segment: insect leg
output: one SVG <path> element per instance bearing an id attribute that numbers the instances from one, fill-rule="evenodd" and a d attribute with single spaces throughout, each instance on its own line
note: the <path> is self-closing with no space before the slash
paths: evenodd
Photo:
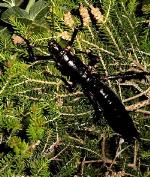
<path id="1" fill-rule="evenodd" d="M 87 90 L 84 90 L 85 97 L 86 96 L 87 96 L 94 109 L 93 123 L 95 124 L 102 125 L 105 123 L 106 123 L 106 121 L 102 115 L 103 115 L 103 108 L 102 110 L 101 106 L 95 97 L 93 93 Z"/>
<path id="2" fill-rule="evenodd" d="M 36 61 L 35 58 L 33 50 L 31 45 L 30 44 L 29 40 L 28 40 L 22 36 L 18 34 L 16 35 L 19 36 L 21 38 L 23 38 L 21 39 L 25 42 L 27 51 L 29 55 L 29 61 L 33 62 Z"/>
<path id="3" fill-rule="evenodd" d="M 72 84 L 68 82 L 65 78 L 61 76 L 60 79 L 65 83 L 66 87 L 69 92 L 73 92 L 75 89 L 77 85 L 77 83 L 76 82 L 72 82 Z"/>
<path id="4" fill-rule="evenodd" d="M 88 52 L 84 51 L 86 52 L 82 51 L 78 51 L 76 52 L 81 53 L 87 55 L 89 60 L 88 66 L 94 66 L 99 62 L 100 58 L 100 57 L 94 54 L 93 53 L 91 50 L 86 51 Z"/>
<path id="5" fill-rule="evenodd" d="M 87 54 L 88 58 L 89 58 L 89 62 L 88 65 L 90 66 L 94 66 L 98 63 L 100 59 L 99 56 L 96 55 L 92 53 L 91 49 Z"/>
<path id="6" fill-rule="evenodd" d="M 28 40 L 25 38 L 21 36 L 20 36 L 24 41 L 26 45 L 26 47 L 29 57 L 27 62 L 33 62 L 41 60 L 50 60 L 50 55 L 48 56 L 41 56 L 43 55 L 39 56 L 35 56 L 33 51 L 33 47 L 30 43 L 29 40 Z"/>
<path id="7" fill-rule="evenodd" d="M 44 76 L 48 78 L 49 77 L 55 76 L 54 77 L 59 79 L 63 81 L 66 87 L 69 92 L 73 92 L 75 89 L 77 84 L 78 83 L 74 82 L 69 83 L 66 79 L 66 78 L 62 76 L 58 76 L 53 74 L 48 71 L 43 71 Z"/>
<path id="8" fill-rule="evenodd" d="M 142 72 L 128 71 L 127 72 L 118 74 L 116 75 L 105 76 L 105 77 L 101 79 L 103 80 L 109 80 L 107 79 L 112 80 L 114 80 L 121 79 L 122 81 L 134 79 L 140 79 L 138 80 L 146 79 L 146 76 L 150 75 L 150 73 L 144 71 Z"/>
<path id="9" fill-rule="evenodd" d="M 32 46 L 30 44 L 29 40 L 25 39 L 24 39 L 26 43 L 27 47 L 27 51 L 29 55 L 29 60 L 33 62 L 36 61 L 33 50 Z"/>

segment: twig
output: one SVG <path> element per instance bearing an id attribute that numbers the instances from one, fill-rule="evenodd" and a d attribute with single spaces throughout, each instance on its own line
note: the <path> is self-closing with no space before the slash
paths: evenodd
<path id="1" fill-rule="evenodd" d="M 150 86 L 149 88 L 141 93 L 129 98 L 123 100 L 123 102 L 127 102 L 132 100 L 135 99 L 136 99 L 144 95 L 148 97 L 147 95 L 149 95 L 148 92 L 150 92 Z"/>
<path id="2" fill-rule="evenodd" d="M 146 100 L 145 100 L 129 106 L 126 106 L 126 110 L 129 111 L 134 111 L 142 107 L 146 106 L 150 104 L 150 99 Z"/>

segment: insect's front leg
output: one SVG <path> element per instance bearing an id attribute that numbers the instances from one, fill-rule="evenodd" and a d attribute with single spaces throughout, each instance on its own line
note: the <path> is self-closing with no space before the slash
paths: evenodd
<path id="1" fill-rule="evenodd" d="M 23 42 L 26 46 L 26 49 L 28 53 L 29 57 L 28 60 L 29 62 L 33 62 L 36 61 L 36 57 L 34 55 L 33 48 L 30 43 L 28 39 L 24 38 L 22 35 L 18 34 L 16 35 L 18 36 L 23 40 L 22 44 Z M 26 58 L 26 60 L 27 60 L 27 59 Z"/>
<path id="2" fill-rule="evenodd" d="M 48 71 L 43 71 L 43 73 L 47 78 L 53 76 L 61 80 L 62 80 L 66 87 L 66 88 L 69 92 L 73 92 L 76 88 L 77 84 L 74 80 L 74 82 L 70 81 L 72 82 L 67 81 L 65 77 L 61 76 L 58 76 L 53 74 Z"/>
<path id="3" fill-rule="evenodd" d="M 29 61 L 33 62 L 36 61 L 36 57 L 34 55 L 33 49 L 31 45 L 30 46 L 30 42 L 26 39 L 24 39 L 26 43 L 27 47 L 27 51 L 29 55 Z"/>
<path id="4" fill-rule="evenodd" d="M 28 59 L 26 58 L 25 60 L 28 62 L 32 62 L 44 60 L 50 60 L 50 55 L 45 56 L 44 54 L 44 56 L 40 55 L 39 56 L 35 55 L 34 54 L 33 47 L 30 43 L 29 40 L 28 40 L 25 38 L 21 36 L 20 36 L 24 41 L 26 45 L 26 49 L 28 53 L 28 57 L 29 55 Z"/>

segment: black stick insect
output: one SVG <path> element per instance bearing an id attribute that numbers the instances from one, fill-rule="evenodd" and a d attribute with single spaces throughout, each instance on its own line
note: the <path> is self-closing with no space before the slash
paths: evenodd
<path id="1" fill-rule="evenodd" d="M 67 48 L 63 48 L 52 38 L 48 43 L 48 49 L 53 60 L 55 61 L 57 69 L 64 75 L 69 77 L 72 84 L 68 83 L 62 76 L 62 79 L 67 86 L 73 91 L 76 85 L 76 84 L 80 84 L 84 93 L 89 99 L 94 109 L 96 114 L 100 114 L 103 113 L 103 115 L 112 129 L 117 133 L 121 135 L 126 141 L 130 142 L 135 139 L 139 140 L 140 138 L 139 134 L 135 127 L 131 117 L 129 115 L 123 104 L 116 94 L 114 93 L 112 89 L 107 86 L 104 79 L 96 75 L 91 73 L 90 67 L 86 65 L 75 55 Z M 150 74 L 146 72 L 128 72 L 123 74 L 111 76 L 107 79 L 119 79 L 117 78 L 128 79 L 139 78 L 143 75 Z M 34 56 L 32 48 L 26 39 L 27 44 L 27 48 L 29 55 L 30 61 L 35 61 L 38 59 Z M 90 60 L 91 66 L 96 61 L 98 57 L 90 53 L 87 54 Z M 69 46 L 72 45 L 79 29 L 77 27 L 73 33 L 71 41 L 69 41 Z M 43 55 L 41 59 L 44 59 Z"/>
<path id="2" fill-rule="evenodd" d="M 53 59 L 55 62 L 57 68 L 62 74 L 69 77 L 72 84 L 68 83 L 66 79 L 62 77 L 61 78 L 68 88 L 73 91 L 73 90 L 77 84 L 80 84 L 82 88 L 84 94 L 87 96 L 95 111 L 95 114 L 99 115 L 102 113 L 109 125 L 114 131 L 122 136 L 127 142 L 131 142 L 135 139 L 140 140 L 140 136 L 139 133 L 135 127 L 131 117 L 125 108 L 125 107 L 121 101 L 111 88 L 108 87 L 105 83 L 105 79 L 92 73 L 89 65 L 85 65 L 76 55 L 72 53 L 68 47 L 63 48 L 52 38 L 48 43 L 48 48 L 50 55 L 49 59 Z M 141 76 L 150 75 L 146 72 L 128 72 L 123 74 L 108 77 L 108 79 L 119 79 L 117 78 L 128 79 L 141 78 Z M 27 45 L 27 49 L 29 56 L 30 61 L 34 61 L 39 60 L 34 54 L 31 46 L 28 40 L 25 39 Z M 90 64 L 93 66 L 97 61 L 98 57 L 90 52 L 86 54 L 90 60 Z M 72 46 L 77 34 L 81 27 L 79 28 L 75 28 L 71 39 L 68 44 L 69 47 Z M 42 61 L 44 58 L 44 56 L 42 56 Z M 47 60 L 47 57 L 44 59 Z M 98 122 L 98 115 L 97 120 Z"/>

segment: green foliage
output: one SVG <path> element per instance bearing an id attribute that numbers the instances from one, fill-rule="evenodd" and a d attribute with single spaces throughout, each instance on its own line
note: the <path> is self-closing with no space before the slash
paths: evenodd
<path id="1" fill-rule="evenodd" d="M 92 5 L 90 1 L 81 0 L 77 2 L 69 0 L 65 1 L 59 0 L 55 1 L 49 0 L 29 0 L 25 8 L 20 8 L 21 1 L 5 0 L 0 4 L 3 12 L 0 18 L 6 25 L 0 28 L 0 173 L 2 177 L 23 176 L 41 176 L 45 177 L 54 176 L 58 177 L 79 176 L 113 176 L 121 174 L 125 176 L 149 176 L 149 159 L 150 155 L 149 148 L 150 127 L 149 116 L 149 105 L 149 76 L 143 81 L 134 80 L 124 82 L 109 80 L 106 84 L 116 92 L 130 112 L 132 118 L 142 137 L 142 141 L 139 146 L 139 164 L 132 164 L 136 156 L 136 147 L 138 150 L 138 145 L 129 145 L 125 143 L 119 148 L 116 142 L 118 137 L 111 129 L 104 120 L 102 115 L 99 115 L 99 122 L 94 123 L 94 111 L 79 85 L 74 92 L 70 93 L 60 78 L 61 74 L 56 68 L 53 60 L 39 61 L 33 62 L 29 61 L 25 41 L 20 36 L 29 40 L 35 55 L 42 56 L 49 56 L 47 44 L 52 37 L 65 47 L 73 32 L 73 29 L 81 24 L 80 18 L 76 15 L 73 15 L 68 23 L 64 16 L 67 12 L 78 8 L 78 2 L 82 3 L 86 14 Z M 88 63 L 86 56 L 77 52 L 91 49 L 93 53 L 99 56 L 100 60 L 96 68 L 96 72 L 100 75 L 108 76 L 129 70 L 144 71 L 150 72 L 150 56 L 149 47 L 150 43 L 149 24 L 145 16 L 139 17 L 136 12 L 139 2 L 135 0 L 102 0 L 93 2 L 100 10 L 101 14 L 97 22 L 93 20 L 89 21 L 78 34 L 72 48 L 73 51 L 83 62 Z M 145 2 L 140 10 L 144 10 L 142 14 L 148 14 L 148 7 L 149 3 Z"/>
<path id="2" fill-rule="evenodd" d="M 46 122 L 43 116 L 42 115 L 40 108 L 41 109 L 39 105 L 33 105 L 31 108 L 30 119 L 29 128 L 28 126 L 27 133 L 29 138 L 34 141 L 38 140 L 43 138 L 44 134 L 44 125 Z"/>
<path id="3" fill-rule="evenodd" d="M 7 113 L 3 114 L 5 113 L 3 111 L 1 107 L 0 125 L 0 126 L 2 129 L 6 129 L 7 132 L 11 132 L 13 135 L 16 131 L 21 130 L 21 125 L 20 120 L 16 117 L 13 114 L 12 110 L 8 110 Z"/>
<path id="4" fill-rule="evenodd" d="M 44 158 L 39 159 L 41 158 L 38 159 L 33 161 L 32 161 L 30 165 L 31 169 L 31 174 L 34 174 L 31 176 L 36 176 L 34 177 L 38 176 L 45 177 L 49 177 L 50 176 L 49 167 L 49 163 L 48 159 Z"/>
<path id="5" fill-rule="evenodd" d="M 14 136 L 10 138 L 8 142 L 8 146 L 13 149 L 13 150 L 16 155 L 21 155 L 19 154 L 23 155 L 27 155 L 26 152 L 27 154 L 28 145 L 23 141 L 22 143 L 21 138 L 19 138 L 15 136 Z"/>
<path id="6" fill-rule="evenodd" d="M 0 7 L 4 7 L 9 8 L 20 5 L 21 1 L 22 0 L 3 0 L 3 3 L 0 3 Z"/>

